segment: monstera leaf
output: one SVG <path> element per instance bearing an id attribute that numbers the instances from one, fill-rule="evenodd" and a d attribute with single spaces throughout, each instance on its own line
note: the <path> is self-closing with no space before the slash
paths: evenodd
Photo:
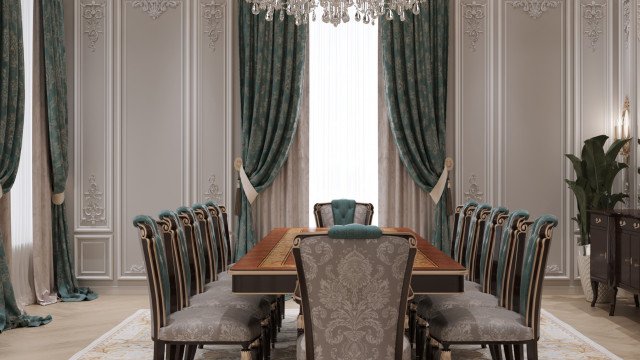
<path id="1" fill-rule="evenodd" d="M 579 224 L 581 236 L 580 245 L 590 244 L 589 233 L 589 221 L 588 210 L 598 209 L 603 210 L 612 209 L 620 202 L 629 196 L 622 193 L 611 194 L 612 188 L 616 177 L 620 171 L 628 167 L 627 164 L 615 161 L 619 152 L 630 139 L 615 140 L 605 153 L 604 146 L 608 138 L 605 134 L 585 140 L 580 159 L 571 153 L 565 155 L 571 162 L 576 176 L 575 180 L 564 180 L 575 195 L 578 207 L 578 215 L 572 219 Z"/>

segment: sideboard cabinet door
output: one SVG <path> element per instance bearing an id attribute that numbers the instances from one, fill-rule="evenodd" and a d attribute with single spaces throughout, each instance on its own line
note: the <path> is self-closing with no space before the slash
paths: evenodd
<path id="1" fill-rule="evenodd" d="M 609 227 L 609 221 L 614 219 L 602 214 L 592 212 L 590 222 L 591 257 L 590 263 L 591 278 L 607 284 L 609 281 L 609 267 L 608 254 L 610 232 Z"/>

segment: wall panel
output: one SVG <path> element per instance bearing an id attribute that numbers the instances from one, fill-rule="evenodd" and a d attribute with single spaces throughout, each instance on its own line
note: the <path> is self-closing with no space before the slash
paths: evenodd
<path id="1" fill-rule="evenodd" d="M 81 280 L 109 280 L 111 284 L 145 279 L 145 270 L 137 231 L 132 224 L 132 219 L 139 214 L 157 215 L 159 211 L 211 198 L 226 204 L 232 183 L 231 146 L 231 11 L 224 0 L 173 1 L 95 0 L 76 0 L 74 17 L 75 59 L 74 177 L 76 182 L 73 208 L 76 249 L 76 271 Z"/>

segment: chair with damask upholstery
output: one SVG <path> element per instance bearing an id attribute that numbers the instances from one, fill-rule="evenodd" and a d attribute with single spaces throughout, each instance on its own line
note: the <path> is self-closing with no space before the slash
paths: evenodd
<path id="1" fill-rule="evenodd" d="M 359 203 L 354 200 L 344 199 L 333 200 L 329 203 L 315 203 L 313 211 L 317 227 L 330 227 L 336 225 L 343 225 L 355 223 L 357 224 L 370 225 L 373 217 L 374 209 L 372 203 Z"/>
<path id="2" fill-rule="evenodd" d="M 306 328 L 304 334 L 299 336 L 297 344 L 297 359 L 302 360 L 347 358 L 352 359 L 411 359 L 411 346 L 409 340 L 404 334 L 404 327 L 411 273 L 416 252 L 416 239 L 410 234 L 384 234 L 379 227 L 353 224 L 333 227 L 325 234 L 302 234 L 295 239 L 293 250 L 301 290 Z"/>
<path id="3" fill-rule="evenodd" d="M 538 359 L 537 344 L 540 334 L 540 316 L 542 287 L 545 269 L 554 227 L 558 226 L 556 217 L 549 215 L 544 215 L 535 220 L 531 227 L 531 231 L 524 244 L 519 285 L 517 289 L 519 296 L 517 300 L 513 297 L 500 300 L 508 307 L 487 308 L 467 307 L 457 307 L 443 310 L 433 314 L 429 321 L 429 337 L 442 346 L 440 359 L 451 360 L 450 346 L 454 344 L 492 344 L 492 354 L 500 359 L 499 346 L 504 344 L 506 349 L 515 348 L 515 359 L 522 359 L 524 354 L 524 345 L 526 345 L 528 359 Z"/>
<path id="4" fill-rule="evenodd" d="M 132 223 L 138 228 L 147 272 L 151 310 L 151 336 L 154 343 L 154 360 L 169 359 L 194 359 L 198 346 L 210 344 L 239 344 L 242 348 L 240 356 L 242 360 L 253 359 L 252 348 L 256 348 L 258 358 L 262 358 L 263 353 L 259 346 L 262 335 L 261 320 L 248 311 L 230 306 L 214 307 L 192 307 L 188 296 L 190 277 L 182 272 L 185 264 L 181 262 L 184 258 L 176 244 L 171 244 L 172 240 L 161 236 L 157 222 L 149 216 L 137 216 Z"/>

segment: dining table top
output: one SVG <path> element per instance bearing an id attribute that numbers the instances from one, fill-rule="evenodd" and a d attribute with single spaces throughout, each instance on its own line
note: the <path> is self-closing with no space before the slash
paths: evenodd
<path id="1" fill-rule="evenodd" d="M 294 239 L 303 234 L 324 234 L 328 233 L 328 228 L 294 227 L 290 228 L 275 228 L 259 242 L 244 256 L 229 269 L 229 275 L 274 274 L 296 274 L 295 262 L 292 252 Z M 408 234 L 415 237 L 417 248 L 412 275 L 465 275 L 468 270 L 449 256 L 432 245 L 413 230 L 401 227 L 383 227 L 382 230 L 385 235 L 402 234 Z"/>

